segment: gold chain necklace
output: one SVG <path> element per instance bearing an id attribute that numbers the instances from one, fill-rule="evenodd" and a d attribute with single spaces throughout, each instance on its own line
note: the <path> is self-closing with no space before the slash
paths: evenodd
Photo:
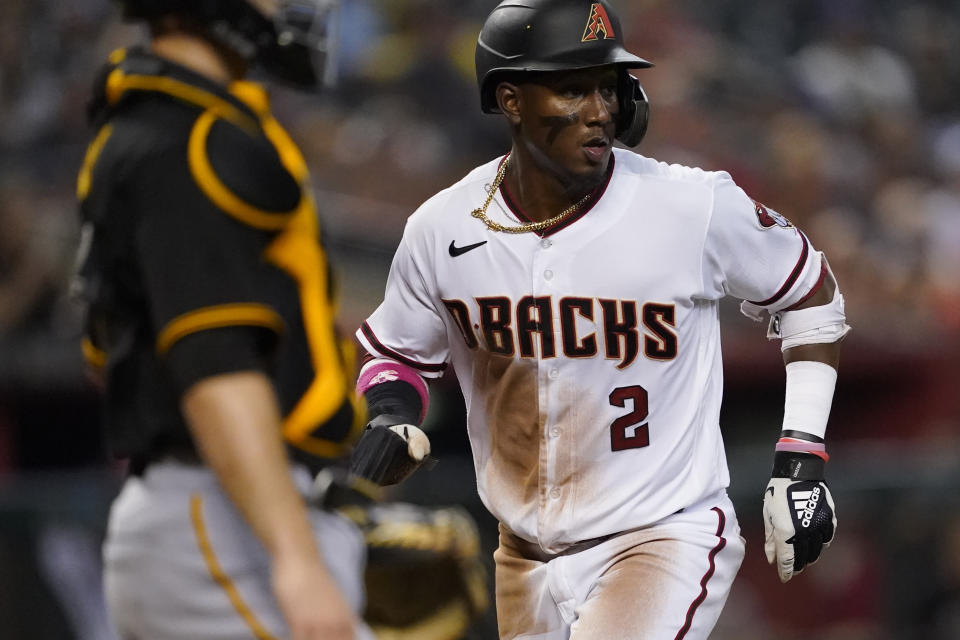
<path id="1" fill-rule="evenodd" d="M 505 177 L 511 156 L 508 154 L 498 171 L 492 184 L 485 202 L 481 207 L 473 210 L 470 215 L 483 221 L 488 228 L 494 231 L 509 233 L 520 233 L 541 231 L 563 220 L 578 210 L 592 195 L 591 191 L 579 201 L 552 218 L 543 221 L 523 224 L 516 226 L 505 226 L 491 220 L 487 217 L 486 212 Z"/>

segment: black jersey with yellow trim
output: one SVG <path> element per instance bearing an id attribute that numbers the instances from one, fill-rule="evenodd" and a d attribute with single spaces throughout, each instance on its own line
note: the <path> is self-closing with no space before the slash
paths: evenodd
<path id="1" fill-rule="evenodd" d="M 116 52 L 100 77 L 89 114 L 98 129 L 79 172 L 77 190 L 86 239 L 77 283 L 88 303 L 85 354 L 103 368 L 106 379 L 106 417 L 109 444 L 118 456 L 148 458 L 192 445 L 178 405 L 181 392 L 202 378 L 234 370 L 259 369 L 272 376 L 283 411 L 283 434 L 295 454 L 309 464 L 341 456 L 358 436 L 365 419 L 365 407 L 352 391 L 353 368 L 351 346 L 336 333 L 331 271 L 322 243 L 306 168 L 298 149 L 271 115 L 264 91 L 248 82 L 226 88 L 179 66 L 140 50 Z"/>

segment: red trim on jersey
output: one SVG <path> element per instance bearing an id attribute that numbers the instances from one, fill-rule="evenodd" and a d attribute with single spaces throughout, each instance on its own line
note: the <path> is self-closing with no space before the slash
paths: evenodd
<path id="1" fill-rule="evenodd" d="M 761 307 L 770 305 L 775 303 L 786 295 L 796 282 L 802 272 L 807 260 L 809 252 L 809 243 L 805 235 L 799 231 L 803 244 L 801 254 L 799 260 L 791 273 L 781 288 L 771 297 L 762 301 L 749 301 L 753 304 Z"/>
<path id="2" fill-rule="evenodd" d="M 447 363 L 433 364 L 429 364 L 419 363 L 398 353 L 382 344 L 377 338 L 366 321 L 361 326 L 361 330 L 364 335 L 377 350 L 383 355 L 409 366 L 422 371 L 431 372 L 439 372 L 445 370 L 447 366 Z"/>
<path id="3" fill-rule="evenodd" d="M 719 524 L 715 535 L 719 538 L 719 542 L 708 554 L 709 567 L 700 582 L 701 590 L 698 596 L 691 604 L 687 612 L 684 624 L 675 636 L 674 640 L 682 640 L 689 630 L 692 624 L 693 617 L 697 609 L 703 602 L 706 598 L 708 592 L 707 587 L 707 583 L 715 571 L 715 556 L 726 546 L 726 540 L 722 536 L 725 525 L 725 515 L 719 507 L 715 507 L 710 510 L 717 512 L 719 519 Z"/>
<path id="4" fill-rule="evenodd" d="M 810 291 L 794 304 L 783 310 L 786 311 L 791 311 L 796 309 L 803 305 L 808 300 L 820 289 L 824 282 L 827 271 L 826 264 L 822 262 L 820 275 L 817 281 Z"/>
<path id="5" fill-rule="evenodd" d="M 611 152 L 607 173 L 603 183 L 594 189 L 591 193 L 589 204 L 566 219 L 546 229 L 533 232 L 542 237 L 551 235 L 569 226 L 586 215 L 599 202 L 606 190 L 611 180 L 615 164 L 615 156 Z M 523 222 L 529 223 L 533 222 L 514 201 L 510 194 L 506 181 L 503 181 L 500 186 L 500 191 L 504 201 L 512 212 Z"/>

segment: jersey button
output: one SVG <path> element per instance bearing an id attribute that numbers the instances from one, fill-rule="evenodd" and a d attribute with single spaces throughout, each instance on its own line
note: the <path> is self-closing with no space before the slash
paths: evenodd
<path id="1" fill-rule="evenodd" d="M 549 238 L 542 238 L 540 242 L 540 244 L 543 249 L 547 249 L 551 247 L 553 243 Z"/>
<path id="2" fill-rule="evenodd" d="M 554 274 L 553 274 L 552 270 L 547 269 L 546 271 L 545 269 L 543 276 L 545 280 L 550 280 L 552 279 Z"/>
<path id="3" fill-rule="evenodd" d="M 561 494 L 561 493 L 560 489 L 556 488 L 555 488 L 551 490 L 549 494 L 550 498 L 555 499 L 559 499 Z"/>
<path id="4" fill-rule="evenodd" d="M 561 434 L 561 429 L 557 427 L 553 427 L 550 431 L 550 435 L 555 438 L 559 437 Z"/>
<path id="5" fill-rule="evenodd" d="M 555 368 L 550 370 L 548 375 L 550 379 L 556 380 L 559 376 L 559 370 Z"/>

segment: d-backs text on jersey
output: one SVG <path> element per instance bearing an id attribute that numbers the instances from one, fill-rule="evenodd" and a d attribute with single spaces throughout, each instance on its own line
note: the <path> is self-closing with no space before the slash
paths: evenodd
<path id="1" fill-rule="evenodd" d="M 571 358 L 588 358 L 598 356 L 602 350 L 605 358 L 618 361 L 617 368 L 623 369 L 631 365 L 639 354 L 642 334 L 643 354 L 649 359 L 670 360 L 676 357 L 678 345 L 675 305 L 653 302 L 640 303 L 635 300 L 621 300 L 566 296 L 555 302 L 552 296 L 527 296 L 515 303 L 507 296 L 476 297 L 479 318 L 473 319 L 468 304 L 460 299 L 442 300 L 458 327 L 467 346 L 471 349 L 479 348 L 481 337 L 490 352 L 505 356 L 519 355 L 524 358 L 537 358 L 534 342 L 535 336 L 539 341 L 539 358 L 544 359 L 556 357 L 560 348 L 564 356 Z M 603 331 L 578 331 L 578 317 Z M 561 346 L 556 344 L 555 317 L 559 318 Z"/>

